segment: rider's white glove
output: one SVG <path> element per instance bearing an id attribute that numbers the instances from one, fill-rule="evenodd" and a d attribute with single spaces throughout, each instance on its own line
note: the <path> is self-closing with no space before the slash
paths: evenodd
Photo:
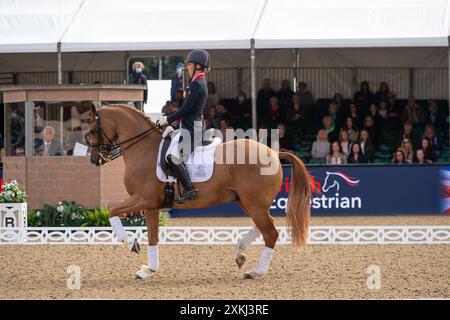
<path id="1" fill-rule="evenodd" d="M 168 124 L 167 117 L 168 116 L 160 116 L 158 119 L 158 124 L 162 126 Z"/>

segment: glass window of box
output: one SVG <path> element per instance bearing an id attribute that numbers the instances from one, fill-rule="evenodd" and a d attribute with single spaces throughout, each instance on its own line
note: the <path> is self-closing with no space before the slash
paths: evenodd
<path id="1" fill-rule="evenodd" d="M 5 137 L 4 142 L 5 152 L 7 156 L 25 156 L 25 102 L 21 102 L 17 103 L 5 103 Z"/>

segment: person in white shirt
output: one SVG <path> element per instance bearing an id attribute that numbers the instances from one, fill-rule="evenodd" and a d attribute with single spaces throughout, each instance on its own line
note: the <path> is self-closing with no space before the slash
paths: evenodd
<path id="1" fill-rule="evenodd" d="M 54 136 L 55 132 L 54 128 L 50 126 L 47 126 L 43 129 L 42 134 L 42 143 L 38 149 L 36 153 L 45 156 L 64 156 L 64 152 L 63 150 L 60 142 L 54 139 Z"/>

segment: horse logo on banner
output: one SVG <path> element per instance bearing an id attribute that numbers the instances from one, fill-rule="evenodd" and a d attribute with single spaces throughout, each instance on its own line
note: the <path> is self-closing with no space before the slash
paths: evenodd
<path id="1" fill-rule="evenodd" d="M 325 180 L 323 188 L 323 192 L 328 192 L 331 188 L 336 187 L 336 191 L 339 191 L 340 187 L 340 185 L 339 180 L 343 180 L 346 183 L 352 187 L 357 187 L 360 181 L 360 180 L 349 176 L 339 171 L 333 172 L 331 172 L 327 171 Z"/>

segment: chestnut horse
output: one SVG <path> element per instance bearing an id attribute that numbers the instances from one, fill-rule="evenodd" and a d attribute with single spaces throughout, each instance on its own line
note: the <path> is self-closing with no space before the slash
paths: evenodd
<path id="1" fill-rule="evenodd" d="M 198 199 L 180 204 L 174 203 L 173 208 L 202 208 L 234 201 L 253 219 L 255 227 L 240 239 L 236 249 L 236 261 L 240 269 L 246 259 L 244 251 L 261 233 L 266 247 L 261 250 L 260 260 L 256 267 L 245 274 L 243 278 L 253 278 L 264 275 L 268 271 L 269 265 L 277 239 L 279 235 L 269 210 L 282 182 L 283 176 L 280 158 L 292 161 L 292 177 L 287 206 L 287 224 L 291 227 L 292 243 L 297 246 L 305 245 L 309 225 L 311 196 L 310 177 L 302 161 L 291 153 L 275 151 L 263 144 L 251 139 L 237 139 L 219 144 L 216 148 L 213 174 L 209 181 L 193 184 L 198 191 Z M 157 157 L 162 136 L 162 129 L 143 113 L 129 106 L 119 104 L 97 109 L 92 104 L 90 130 L 86 137 L 90 146 L 91 163 L 101 165 L 110 160 L 122 155 L 125 165 L 124 182 L 129 198 L 110 208 L 110 222 L 120 242 L 131 244 L 118 217 L 120 213 L 143 209 L 145 213 L 148 233 L 148 266 L 143 266 L 137 273 L 137 278 L 146 279 L 159 268 L 159 254 L 157 250 L 158 239 L 159 211 L 164 202 L 164 183 L 158 180 L 156 173 Z M 241 164 L 236 161 L 231 163 L 217 160 L 226 157 L 227 145 L 237 150 L 245 150 L 246 155 L 255 150 L 261 151 L 275 168 L 273 174 L 261 174 L 263 169 L 269 167 L 267 160 Z M 239 156 L 236 152 L 234 161 Z"/>

